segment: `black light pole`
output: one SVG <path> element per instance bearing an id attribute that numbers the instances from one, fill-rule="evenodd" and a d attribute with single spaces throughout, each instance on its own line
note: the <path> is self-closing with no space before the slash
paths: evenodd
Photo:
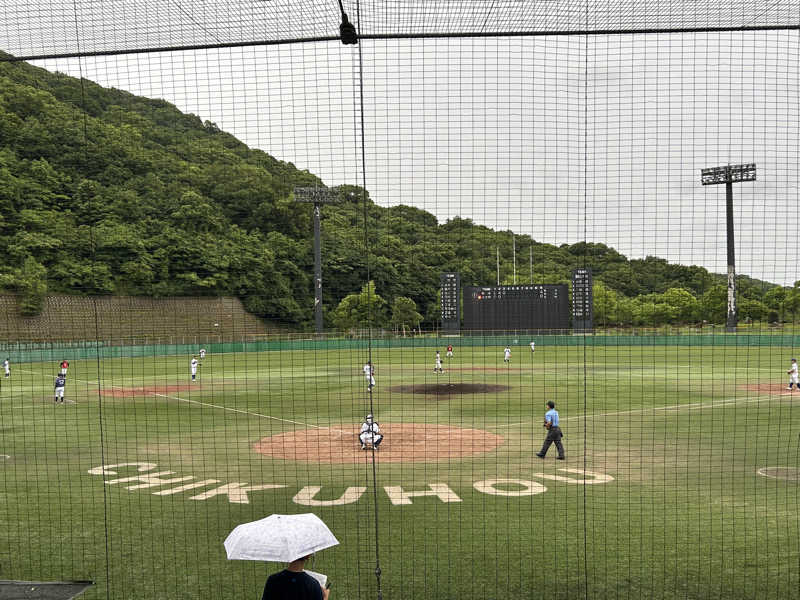
<path id="1" fill-rule="evenodd" d="M 315 299 L 314 309 L 315 313 L 315 327 L 318 334 L 323 333 L 322 290 L 321 240 L 320 205 L 339 202 L 337 193 L 331 189 L 319 187 L 294 187 L 295 202 L 310 202 L 314 204 L 314 277 Z"/>
<path id="2" fill-rule="evenodd" d="M 726 328 L 727 332 L 735 332 L 738 323 L 736 299 L 735 264 L 734 223 L 733 218 L 733 183 L 756 180 L 756 163 L 733 165 L 701 169 L 701 185 L 713 185 L 725 183 L 726 187 L 726 218 L 727 240 L 727 285 L 728 291 Z"/>

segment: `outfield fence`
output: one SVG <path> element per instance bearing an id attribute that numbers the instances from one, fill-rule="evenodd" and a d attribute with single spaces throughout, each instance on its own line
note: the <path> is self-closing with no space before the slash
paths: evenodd
<path id="1" fill-rule="evenodd" d="M 115 343 L 92 342 L 54 343 L 25 343 L 21 342 L 0 344 L 0 353 L 9 357 L 13 363 L 21 363 L 68 360 L 94 360 L 98 359 L 197 355 L 202 346 L 209 354 L 227 353 L 301 351 L 321 352 L 345 350 L 349 351 L 385 348 L 428 348 L 443 351 L 450 343 L 459 350 L 472 347 L 494 347 L 501 349 L 508 345 L 516 351 L 528 351 L 529 342 L 534 340 L 540 352 L 549 347 L 571 346 L 610 347 L 622 346 L 693 347 L 760 347 L 792 349 L 800 348 L 800 335 L 746 335 L 709 334 L 705 335 L 638 335 L 622 336 L 542 335 L 520 338 L 493 335 L 448 337 L 443 338 L 421 337 L 382 339 L 296 339 L 250 342 L 228 342 L 122 345 Z"/>

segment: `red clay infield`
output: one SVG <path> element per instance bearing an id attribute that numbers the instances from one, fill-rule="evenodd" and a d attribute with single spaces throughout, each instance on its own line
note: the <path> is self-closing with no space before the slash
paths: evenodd
<path id="1" fill-rule="evenodd" d="M 380 428 L 385 437 L 374 457 L 381 462 L 423 462 L 475 456 L 489 452 L 503 443 L 503 437 L 483 430 L 430 424 L 381 423 Z M 256 452 L 279 459 L 318 463 L 351 463 L 371 459 L 372 450 L 361 451 L 358 435 L 361 425 L 341 424 L 323 428 L 294 431 L 264 438 L 252 445 Z"/>
<path id="2" fill-rule="evenodd" d="M 165 394 L 199 389 L 202 386 L 196 385 L 165 385 L 162 386 L 126 387 L 103 388 L 100 392 L 103 396 L 118 397 L 126 397 L 147 396 L 155 394 Z"/>
<path id="3" fill-rule="evenodd" d="M 764 394 L 778 395 L 789 394 L 796 394 L 800 399 L 800 390 L 795 389 L 791 391 L 786 389 L 788 384 L 767 383 L 769 384 L 761 383 L 763 384 L 753 384 L 742 386 L 747 390 Z"/>

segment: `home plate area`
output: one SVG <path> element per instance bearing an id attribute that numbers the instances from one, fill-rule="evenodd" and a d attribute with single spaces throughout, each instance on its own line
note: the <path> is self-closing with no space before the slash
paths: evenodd
<path id="1" fill-rule="evenodd" d="M 503 443 L 504 437 L 483 430 L 434 424 L 402 423 L 380 423 L 381 431 L 385 436 L 379 451 L 374 452 L 375 459 L 381 462 L 424 462 L 474 456 L 492 451 Z M 263 438 L 253 445 L 253 449 L 260 454 L 286 460 L 319 463 L 349 463 L 362 461 L 373 456 L 373 450 L 362 451 L 359 439 L 360 424 L 350 423 L 326 427 L 294 431 Z"/>

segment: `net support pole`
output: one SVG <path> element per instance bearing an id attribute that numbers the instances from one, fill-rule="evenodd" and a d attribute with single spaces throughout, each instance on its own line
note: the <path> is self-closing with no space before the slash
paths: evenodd
<path id="1" fill-rule="evenodd" d="M 314 240 L 314 277 L 315 299 L 314 305 L 315 321 L 315 329 L 317 334 L 322 334 L 324 325 L 323 322 L 322 299 L 322 274 L 321 251 L 321 246 L 320 203 L 314 203 L 313 218 Z"/>
<path id="2" fill-rule="evenodd" d="M 295 187 L 294 191 L 295 201 L 313 203 L 313 225 L 314 279 L 314 316 L 316 333 L 321 336 L 323 331 L 322 276 L 321 247 L 321 205 L 340 202 L 337 190 L 319 187 Z"/>
<path id="3" fill-rule="evenodd" d="M 748 164 L 728 165 L 701 169 L 701 185 L 710 185 L 725 184 L 726 188 L 727 275 L 727 307 L 726 332 L 736 332 L 738 321 L 738 314 L 736 300 L 735 253 L 733 209 L 733 183 L 756 180 L 756 166 L 753 162 Z"/>
<path id="4" fill-rule="evenodd" d="M 735 332 L 737 328 L 738 318 L 736 299 L 735 256 L 734 226 L 733 215 L 733 183 L 729 178 L 726 182 L 726 222 L 727 254 L 727 307 L 726 332 Z"/>

